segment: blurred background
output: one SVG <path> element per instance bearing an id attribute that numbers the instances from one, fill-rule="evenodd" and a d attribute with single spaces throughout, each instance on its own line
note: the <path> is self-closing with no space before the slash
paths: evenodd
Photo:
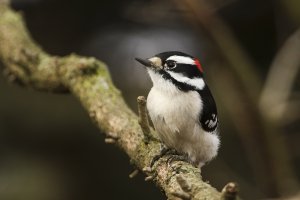
<path id="1" fill-rule="evenodd" d="M 144 69 L 134 61 L 134 57 L 149 57 L 164 51 L 175 50 L 182 51 L 200 58 L 205 71 L 206 78 L 216 99 L 220 116 L 221 149 L 218 157 L 202 169 L 202 178 L 220 190 L 229 180 L 239 183 L 241 196 L 245 199 L 261 199 L 287 197 L 299 194 L 300 168 L 300 81 L 299 77 L 300 57 L 300 2 L 296 0 L 168 0 L 85 0 L 12 0 L 13 8 L 22 12 L 31 35 L 49 54 L 64 56 L 73 52 L 86 56 L 93 56 L 107 63 L 114 82 L 121 91 L 130 107 L 136 111 L 136 96 L 148 94 L 151 83 Z M 72 200 L 95 199 L 165 199 L 163 193 L 151 183 L 145 182 L 142 174 L 133 179 L 127 177 L 134 169 L 127 156 L 115 147 L 104 143 L 104 135 L 97 130 L 80 104 L 71 94 L 54 94 L 34 91 L 10 84 L 1 76 L 0 81 L 0 200 Z"/>

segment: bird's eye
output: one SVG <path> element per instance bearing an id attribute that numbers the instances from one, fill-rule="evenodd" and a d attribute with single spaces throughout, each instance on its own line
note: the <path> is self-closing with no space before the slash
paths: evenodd
<path id="1" fill-rule="evenodd" d="M 166 61 L 166 64 L 165 65 L 170 69 L 177 67 L 176 66 L 176 62 L 171 60 Z"/>

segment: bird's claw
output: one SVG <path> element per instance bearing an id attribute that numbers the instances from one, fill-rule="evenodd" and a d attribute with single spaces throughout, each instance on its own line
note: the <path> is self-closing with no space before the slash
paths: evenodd
<path id="1" fill-rule="evenodd" d="M 167 148 L 166 146 L 162 145 L 161 148 L 160 153 L 157 155 L 155 155 L 151 162 L 150 166 L 152 169 L 152 167 L 155 163 L 157 161 L 162 157 L 165 155 L 166 155 L 170 154 L 168 152 L 172 150 L 172 149 Z"/>
<path id="2" fill-rule="evenodd" d="M 167 161 L 168 166 L 170 166 L 172 162 L 177 161 L 184 161 L 189 162 L 188 156 L 185 153 L 184 155 L 180 154 L 174 149 L 167 148 L 166 146 L 162 146 L 161 150 L 159 154 L 155 156 L 154 157 L 151 162 L 150 167 L 152 168 L 155 163 L 156 162 L 162 157 L 166 155 L 169 155 L 169 159 L 168 157 Z"/>
<path id="3" fill-rule="evenodd" d="M 180 161 L 189 162 L 188 156 L 185 154 L 184 155 L 180 154 L 173 154 L 167 159 L 167 163 L 169 167 L 170 166 L 172 162 L 176 161 Z"/>

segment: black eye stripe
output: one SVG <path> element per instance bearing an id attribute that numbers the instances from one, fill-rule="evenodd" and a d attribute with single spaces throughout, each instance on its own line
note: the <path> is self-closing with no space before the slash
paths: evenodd
<path id="1" fill-rule="evenodd" d="M 189 78 L 200 77 L 202 77 L 202 75 L 199 71 L 196 66 L 189 65 L 187 64 L 183 64 L 177 63 L 177 66 L 174 68 L 169 69 L 169 71 L 174 71 L 172 72 L 180 73 Z"/>

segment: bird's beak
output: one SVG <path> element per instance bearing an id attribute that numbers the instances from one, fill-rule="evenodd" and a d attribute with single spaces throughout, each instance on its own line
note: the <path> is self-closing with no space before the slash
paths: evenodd
<path id="1" fill-rule="evenodd" d="M 136 58 L 134 59 L 136 60 L 142 64 L 143 65 L 147 67 L 151 67 L 155 64 L 150 61 L 151 60 L 146 59 Z"/>
<path id="2" fill-rule="evenodd" d="M 153 57 L 153 58 L 148 59 L 134 58 L 143 65 L 147 67 L 149 67 L 155 70 L 163 69 L 162 68 L 161 63 L 161 59 L 157 57 Z"/>

